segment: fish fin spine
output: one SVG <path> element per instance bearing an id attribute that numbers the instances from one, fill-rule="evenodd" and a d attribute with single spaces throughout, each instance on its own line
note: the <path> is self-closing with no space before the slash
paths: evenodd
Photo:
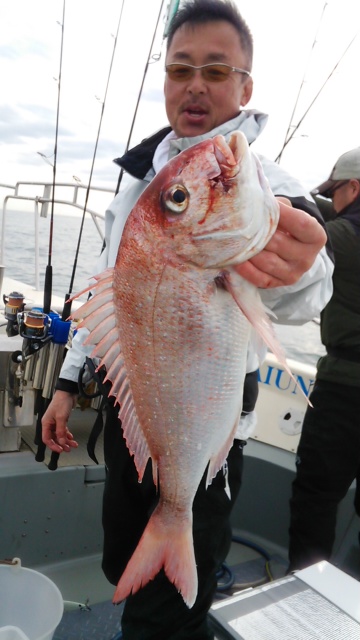
<path id="1" fill-rule="evenodd" d="M 104 382 L 109 381 L 112 385 L 109 394 L 117 399 L 115 403 L 120 405 L 119 416 L 121 421 L 125 439 L 130 452 L 134 455 L 134 462 L 141 482 L 150 453 L 147 443 L 140 427 L 138 418 L 121 351 L 121 338 L 116 320 L 114 302 L 113 290 L 114 268 L 109 268 L 94 278 L 96 282 L 85 291 L 92 290 L 94 295 L 78 310 L 74 313 L 73 318 L 81 320 L 79 327 L 85 327 L 90 331 L 83 344 L 94 346 L 92 356 L 101 358 L 98 369 L 105 366 L 106 372 Z M 157 477 L 157 469 L 155 464 L 153 474 Z"/>
<path id="2" fill-rule="evenodd" d="M 215 456 L 211 458 L 209 463 L 206 480 L 206 488 L 210 485 L 213 479 L 217 474 L 220 469 L 225 465 L 228 454 L 233 443 L 237 428 L 238 424 L 238 420 L 234 426 L 229 437 L 226 441 L 223 446 Z"/>

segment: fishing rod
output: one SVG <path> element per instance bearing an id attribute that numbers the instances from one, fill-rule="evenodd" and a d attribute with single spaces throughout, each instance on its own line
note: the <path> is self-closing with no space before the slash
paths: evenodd
<path id="1" fill-rule="evenodd" d="M 91 184 L 96 156 L 103 118 L 112 71 L 118 37 L 124 6 L 125 3 L 123 1 L 119 17 L 116 34 L 114 38 L 114 44 L 109 69 L 105 91 L 104 98 L 102 105 L 97 133 L 89 178 L 88 184 L 86 190 L 85 200 L 82 217 L 78 239 L 72 271 L 68 293 L 66 294 L 62 314 L 62 319 L 65 320 L 70 317 L 71 309 L 71 303 L 70 299 L 73 288 L 79 253 L 85 219 Z"/>
<path id="2" fill-rule="evenodd" d="M 325 87 L 349 49 L 360 33 L 356 33 L 340 57 L 330 73 L 324 82 L 315 96 L 295 127 L 294 127 L 292 132 L 284 143 L 282 148 L 280 152 L 276 158 L 275 157 L 275 162 L 278 162 L 285 148 L 289 143 L 292 139 L 296 132 L 299 128 L 312 107 Z"/>
<path id="3" fill-rule="evenodd" d="M 280 163 L 281 158 L 289 136 L 296 110 L 304 84 L 313 51 L 317 42 L 317 38 L 323 19 L 326 7 L 328 3 L 325 2 L 317 29 L 315 35 L 311 48 L 307 63 L 305 67 L 304 73 L 294 105 L 285 137 L 283 146 L 280 152 L 275 161 Z"/>
<path id="4" fill-rule="evenodd" d="M 153 57 L 151 54 L 153 47 L 161 16 L 163 12 L 164 0 L 162 1 L 157 21 L 149 51 L 149 54 L 146 62 L 142 80 L 140 87 L 132 121 L 126 145 L 125 144 L 124 154 L 128 151 L 134 127 L 141 98 L 151 58 Z M 179 0 L 172 0 L 168 8 L 166 25 L 164 31 L 163 38 L 167 37 L 168 28 L 172 19 L 178 8 Z M 124 172 L 124 168 L 121 168 L 115 192 L 115 196 L 119 192 Z M 160 53 L 157 58 L 157 62 L 160 58 Z"/>
<path id="5" fill-rule="evenodd" d="M 52 286 L 52 251 L 53 237 L 54 215 L 55 193 L 57 162 L 58 137 L 61 87 L 62 66 L 63 52 L 64 31 L 65 17 L 65 4 L 66 0 L 63 0 L 63 8 L 62 23 L 58 23 L 61 28 L 60 62 L 59 67 L 57 105 L 56 120 L 55 135 L 54 152 L 53 173 L 52 195 L 51 204 L 50 228 L 49 237 L 48 260 L 45 273 L 44 296 L 44 300 L 43 309 L 44 313 L 49 313 L 51 308 Z"/>
<path id="6" fill-rule="evenodd" d="M 70 323 L 64 323 L 61 329 L 61 341 L 53 340 L 54 334 L 50 332 L 38 356 L 34 372 L 33 388 L 38 391 L 35 406 L 35 413 L 37 417 L 34 442 L 37 446 L 36 461 L 40 462 L 44 460 L 46 447 L 42 440 L 42 418 L 51 399 L 56 376 L 59 370 L 60 364 L 63 357 L 63 353 L 70 327 Z M 52 192 L 49 238 L 48 261 L 45 272 L 43 314 L 49 326 L 57 320 L 57 314 L 51 314 L 52 282 L 52 255 L 56 180 L 59 122 L 63 53 L 66 0 L 63 1 L 62 23 L 58 22 L 61 29 L 60 54 L 57 100 L 54 153 Z"/>

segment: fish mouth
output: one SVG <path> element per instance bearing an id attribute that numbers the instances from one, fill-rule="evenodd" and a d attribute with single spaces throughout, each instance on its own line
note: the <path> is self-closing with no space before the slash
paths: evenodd
<path id="1" fill-rule="evenodd" d="M 259 159 L 254 155 L 252 162 L 252 174 L 248 174 L 249 147 L 245 136 L 234 132 L 227 141 L 220 135 L 213 137 L 214 153 L 219 166 L 219 175 L 212 180 L 216 183 L 222 183 L 225 192 L 229 191 L 232 187 L 237 185 L 239 178 L 241 185 L 242 193 L 248 180 L 255 180 L 258 184 L 258 192 L 263 193 L 265 198 L 269 189 L 266 179 L 263 174 Z M 272 235 L 277 223 L 276 213 L 271 214 L 271 208 L 267 208 L 270 214 L 270 225 L 261 225 L 259 229 L 256 228 L 256 221 L 253 216 L 243 219 L 240 226 L 233 225 L 229 228 L 224 223 L 201 232 L 192 234 L 193 241 L 198 242 L 204 246 L 209 243 L 219 244 L 247 245 L 247 259 L 258 252 L 257 244 L 263 248 Z M 226 260 L 224 264 L 230 262 Z"/>
<path id="2" fill-rule="evenodd" d="M 213 140 L 214 146 L 214 153 L 219 165 L 220 171 L 219 179 L 228 179 L 235 178 L 240 171 L 240 165 L 246 151 L 246 141 L 241 137 L 232 134 L 228 143 L 222 135 L 215 136 Z"/>
<path id="3" fill-rule="evenodd" d="M 250 233 L 247 237 L 243 229 L 236 229 L 234 230 L 221 230 L 205 233 L 207 234 L 192 234 L 191 237 L 196 240 L 223 240 L 230 239 L 243 238 L 249 240 L 252 238 Z"/>
<path id="4" fill-rule="evenodd" d="M 219 172 L 217 176 L 213 178 L 213 182 L 222 184 L 225 191 L 227 191 L 231 188 L 231 184 L 236 184 L 236 179 L 241 169 L 241 162 L 247 150 L 247 142 L 243 136 L 239 136 L 232 134 L 228 143 L 222 135 L 218 135 L 213 138 L 214 154 L 219 167 Z M 250 221 L 248 237 L 246 234 L 246 228 L 231 229 L 221 228 L 209 230 L 205 233 L 193 233 L 192 238 L 197 241 L 225 240 L 230 239 L 236 240 L 236 238 L 251 239 L 251 223 Z"/>

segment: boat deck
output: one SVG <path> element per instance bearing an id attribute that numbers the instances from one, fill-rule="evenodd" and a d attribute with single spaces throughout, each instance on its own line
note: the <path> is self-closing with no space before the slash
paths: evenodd
<path id="1" fill-rule="evenodd" d="M 117 639 L 121 630 L 121 617 L 124 605 L 114 607 L 111 602 L 111 595 L 107 601 L 94 604 L 88 603 L 65 603 L 65 612 L 61 621 L 55 632 L 53 640 L 113 640 Z M 286 571 L 286 561 L 278 556 L 272 557 L 266 568 L 266 559 L 257 552 L 248 547 L 233 543 L 228 559 L 231 574 L 225 571 L 223 578 L 219 578 L 219 590 L 216 596 L 215 601 L 228 597 L 245 589 L 252 588 L 269 581 L 284 576 Z"/>
<path id="2" fill-rule="evenodd" d="M 122 605 L 114 607 L 111 602 L 114 589 L 106 580 L 101 569 L 101 553 L 100 552 L 58 562 L 37 564 L 34 568 L 49 577 L 59 588 L 63 596 L 65 609 L 63 617 L 54 634 L 54 640 L 118 640 L 121 636 L 121 623 Z M 219 572 L 219 590 L 216 596 L 216 600 L 281 577 L 286 573 L 287 563 L 285 555 L 278 554 L 270 546 L 263 550 L 270 560 L 261 553 L 262 549 L 249 540 L 239 537 L 244 533 L 234 527 L 234 539 L 223 572 Z M 59 469 L 61 474 L 71 472 L 71 468 L 86 467 L 90 472 L 95 466 L 87 454 L 86 445 L 90 429 L 96 417 L 96 411 L 88 408 L 85 412 L 78 407 L 71 414 L 70 427 L 80 446 L 68 455 L 64 454 L 59 459 Z M 25 458 L 29 468 L 41 471 L 51 458 L 48 451 L 43 463 L 36 463 L 34 458 L 37 448 L 34 442 L 35 427 L 21 427 L 21 448 L 19 453 L 3 454 L 2 460 L 13 467 L 16 462 L 23 467 Z M 100 463 L 97 469 L 99 480 L 104 476 L 102 434 L 100 434 L 96 448 L 96 454 Z M 50 474 L 48 482 L 57 481 L 59 470 Z M 242 539 L 243 543 L 236 542 L 235 538 Z M 94 503 L 94 510 L 100 505 Z"/>

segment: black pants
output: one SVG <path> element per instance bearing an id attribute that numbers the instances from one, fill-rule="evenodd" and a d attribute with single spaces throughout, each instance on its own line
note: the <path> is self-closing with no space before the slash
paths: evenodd
<path id="1" fill-rule="evenodd" d="M 301 568 L 330 557 L 334 543 L 337 511 L 338 504 L 346 494 L 354 479 L 360 480 L 360 388 L 353 387 L 317 380 L 310 398 L 314 408 L 309 407 L 306 412 L 297 454 L 297 468 L 296 477 L 293 483 L 290 505 L 290 540 L 289 549 L 290 571 Z M 355 500 L 355 507 L 360 516 L 359 484 Z"/>
<path id="2" fill-rule="evenodd" d="M 230 512 L 240 489 L 243 458 L 242 451 L 243 443 L 236 440 L 228 456 L 228 480 L 231 492 L 231 501 L 224 492 L 225 480 L 223 472 L 219 472 L 209 487 L 205 490 L 205 474 L 196 495 L 193 508 L 193 533 L 199 583 L 198 596 L 194 606 L 190 609 L 185 605 L 181 596 L 162 572 L 136 594 L 127 598 L 122 618 L 123 640 L 209 640 L 214 637 L 207 625 L 207 613 L 212 603 L 217 584 L 216 575 L 230 548 L 231 541 Z M 155 488 L 153 484 L 150 462 L 147 467 L 142 483 L 138 482 L 137 473 L 123 438 L 116 411 L 109 407 L 104 436 L 105 458 L 107 469 L 103 506 L 104 547 L 103 552 L 103 570 L 110 583 L 117 583 L 141 536 L 157 500 Z"/>

